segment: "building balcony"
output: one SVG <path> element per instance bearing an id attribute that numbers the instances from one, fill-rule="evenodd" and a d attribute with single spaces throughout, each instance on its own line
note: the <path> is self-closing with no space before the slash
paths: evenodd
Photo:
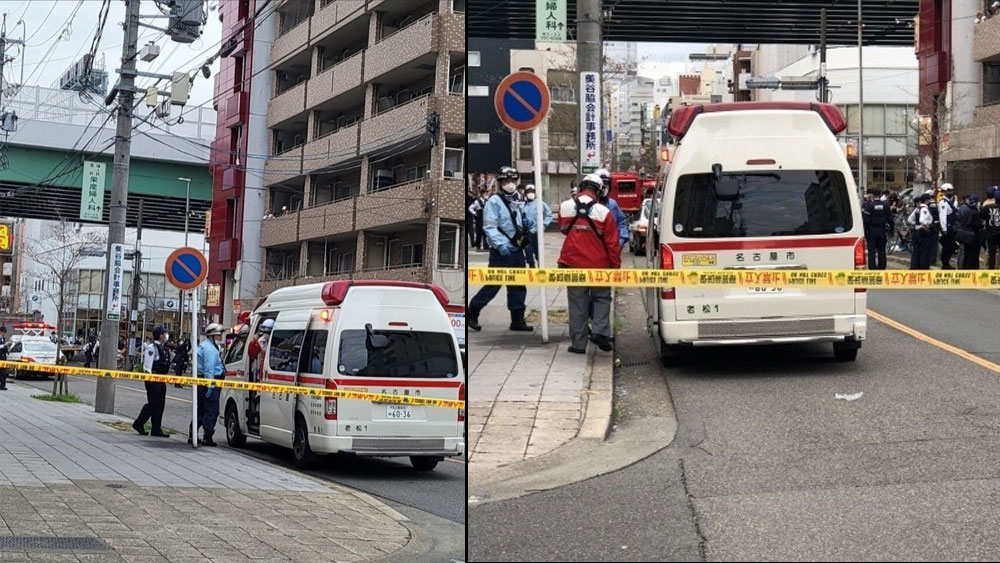
<path id="1" fill-rule="evenodd" d="M 299 212 L 262 220 L 260 227 L 260 243 L 261 247 L 271 247 L 285 245 L 299 241 L 298 232 L 298 227 L 301 213 Z"/>
<path id="2" fill-rule="evenodd" d="M 361 123 L 360 153 L 364 154 L 387 145 L 393 144 L 416 136 L 425 133 L 428 112 L 429 96 L 424 96 L 394 107 L 366 120 Z"/>
<path id="3" fill-rule="evenodd" d="M 342 25 L 359 17 L 366 15 L 364 8 L 365 0 L 336 0 L 321 9 L 312 16 L 311 28 L 311 37 L 313 41 L 321 39 Z"/>
<path id="4" fill-rule="evenodd" d="M 403 265 L 391 266 L 383 268 L 372 268 L 355 271 L 352 276 L 352 279 L 361 280 L 380 280 L 403 281 L 412 281 L 426 283 L 432 282 L 428 279 L 426 267 L 420 263 L 416 265 Z"/>
<path id="5" fill-rule="evenodd" d="M 1000 124 L 1000 104 L 991 104 L 989 105 L 981 105 L 975 108 L 972 121 L 972 127 L 980 127 Z"/>
<path id="6" fill-rule="evenodd" d="M 307 240 L 329 236 L 334 236 L 354 231 L 354 221 L 356 198 L 351 198 L 329 203 L 307 209 L 299 213 L 302 217 L 299 226 L 299 237 L 303 240 Z"/>
<path id="7" fill-rule="evenodd" d="M 308 172 L 322 169 L 356 157 L 358 153 L 358 124 L 344 127 L 334 132 L 314 140 L 305 145 L 304 170 Z"/>
<path id="8" fill-rule="evenodd" d="M 287 279 L 281 279 L 263 280 L 259 282 L 257 295 L 261 297 L 266 296 L 278 289 L 295 285 L 295 278 L 289 278 Z"/>
<path id="9" fill-rule="evenodd" d="M 288 180 L 302 174 L 302 164 L 303 146 L 298 146 L 273 157 L 267 160 L 265 163 L 264 181 L 265 185 L 270 185 Z"/>
<path id="10" fill-rule="evenodd" d="M 363 86 L 363 52 L 359 52 L 354 55 L 340 62 L 309 80 L 308 95 L 306 103 L 308 108 L 312 109 L 321 104 L 355 88 Z"/>
<path id="11" fill-rule="evenodd" d="M 227 167 L 223 169 L 221 176 L 221 187 L 223 191 L 232 189 L 238 187 L 244 187 L 246 174 L 245 170 L 233 167 Z"/>
<path id="12" fill-rule="evenodd" d="M 449 268 L 439 266 L 434 269 L 432 282 L 445 290 L 449 298 L 450 303 L 465 303 L 466 299 L 466 273 L 465 269 Z"/>
<path id="13" fill-rule="evenodd" d="M 466 50 L 465 25 L 465 13 L 452 13 L 440 15 L 440 26 L 435 30 L 437 33 L 437 43 L 439 51 L 463 52 Z"/>
<path id="14" fill-rule="evenodd" d="M 230 94 L 225 101 L 223 116 L 223 122 L 226 127 L 233 127 L 242 124 L 242 108 L 249 108 L 249 92 L 239 92 Z"/>
<path id="15" fill-rule="evenodd" d="M 973 59 L 977 61 L 989 61 L 1000 58 L 1000 17 L 995 16 L 980 23 L 974 25 L 973 50 Z"/>
<path id="16" fill-rule="evenodd" d="M 949 162 L 1000 158 L 1000 122 L 991 124 L 960 130 L 951 131 L 947 136 L 947 141 L 942 143 L 941 157 Z"/>
<path id="17" fill-rule="evenodd" d="M 309 81 L 307 80 L 297 85 L 292 87 L 271 99 L 268 104 L 267 121 L 267 126 L 270 128 L 302 114 L 306 111 L 305 101 L 306 95 L 306 87 Z"/>
<path id="18" fill-rule="evenodd" d="M 383 39 L 369 48 L 365 57 L 364 81 L 368 82 L 376 79 L 386 73 L 435 50 L 435 31 L 439 26 L 439 18 L 434 14 L 429 14 Z"/>
<path id="19" fill-rule="evenodd" d="M 310 35 L 310 18 L 307 18 L 284 34 L 276 38 L 271 46 L 270 55 L 271 66 L 281 62 L 290 56 L 295 54 L 305 49 L 308 43 Z"/>
<path id="20" fill-rule="evenodd" d="M 429 181 L 424 179 L 396 185 L 382 191 L 365 193 L 357 198 L 356 230 L 363 230 L 381 226 L 417 220 L 427 219 L 427 212 L 425 206 L 426 194 L 429 187 Z"/>

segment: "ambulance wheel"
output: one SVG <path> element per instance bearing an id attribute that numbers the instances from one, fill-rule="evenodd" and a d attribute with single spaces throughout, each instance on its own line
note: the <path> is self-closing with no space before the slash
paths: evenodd
<path id="1" fill-rule="evenodd" d="M 657 334 L 656 337 L 659 338 L 659 349 L 661 362 L 664 367 L 669 368 L 679 367 L 685 358 L 685 352 L 680 346 L 674 345 L 670 345 L 664 342 L 662 335 Z"/>
<path id="2" fill-rule="evenodd" d="M 312 451 L 309 445 L 307 427 L 301 415 L 297 416 L 293 438 L 292 451 L 294 464 L 301 469 L 307 469 L 314 465 L 316 461 L 316 456 Z"/>
<path id="3" fill-rule="evenodd" d="M 410 459 L 411 463 L 416 470 L 421 471 L 432 471 L 443 458 L 439 457 L 425 456 L 411 456 Z"/>
<path id="4" fill-rule="evenodd" d="M 837 342 L 833 344 L 835 360 L 842 362 L 852 362 L 856 360 L 858 354 L 859 346 L 852 342 Z"/>
<path id="5" fill-rule="evenodd" d="M 227 442 L 230 447 L 239 448 L 243 448 L 246 444 L 247 438 L 240 429 L 237 410 L 233 402 L 229 402 L 226 409 L 225 421 Z"/>

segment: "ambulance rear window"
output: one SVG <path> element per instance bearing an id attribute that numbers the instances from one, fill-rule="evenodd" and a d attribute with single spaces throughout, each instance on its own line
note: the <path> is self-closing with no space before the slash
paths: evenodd
<path id="1" fill-rule="evenodd" d="M 340 374 L 354 376 L 398 378 L 452 378 L 457 376 L 459 368 L 452 333 L 375 330 L 374 334 L 387 336 L 388 347 L 375 349 L 369 346 L 366 330 L 344 330 L 341 335 L 338 369 Z"/>
<path id="2" fill-rule="evenodd" d="M 683 175 L 678 180 L 671 228 L 676 236 L 686 238 L 723 238 L 768 237 L 837 234 L 850 231 L 853 227 L 852 210 L 846 181 L 840 171 L 774 170 L 764 171 L 723 173 L 719 180 L 711 173 Z"/>

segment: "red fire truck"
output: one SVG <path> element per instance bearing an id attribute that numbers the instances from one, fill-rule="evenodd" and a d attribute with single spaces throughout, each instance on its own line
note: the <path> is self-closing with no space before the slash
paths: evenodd
<path id="1" fill-rule="evenodd" d="M 612 172 L 611 177 L 610 197 L 616 200 L 623 213 L 627 215 L 634 215 L 640 212 L 643 195 L 641 190 L 642 182 L 637 174 L 632 172 Z"/>

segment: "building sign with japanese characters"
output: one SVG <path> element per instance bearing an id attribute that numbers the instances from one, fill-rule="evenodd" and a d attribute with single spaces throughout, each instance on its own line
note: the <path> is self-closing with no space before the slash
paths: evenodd
<path id="1" fill-rule="evenodd" d="M 0 223 L 0 254 L 12 254 L 13 242 L 13 225 L 9 223 Z"/>
<path id="2" fill-rule="evenodd" d="M 581 72 L 580 148 L 581 173 L 585 174 L 593 172 L 600 167 L 601 141 L 599 133 L 600 129 L 600 114 L 601 110 L 599 72 Z"/>
<path id="3" fill-rule="evenodd" d="M 221 288 L 219 284 L 208 284 L 207 289 L 207 298 L 206 307 L 218 307 L 220 302 L 220 298 Z"/>
<path id="4" fill-rule="evenodd" d="M 108 276 L 109 294 L 106 319 L 117 321 L 121 319 L 124 265 L 124 244 L 120 244 L 116 243 L 111 245 L 110 275 Z"/>
<path id="5" fill-rule="evenodd" d="M 80 210 L 80 220 L 85 221 L 101 221 L 103 212 L 103 202 L 105 190 L 105 172 L 106 164 L 101 162 L 84 161 L 84 166 Z"/>
<path id="6" fill-rule="evenodd" d="M 566 23 L 567 5 L 566 0 L 536 0 L 536 41 L 561 42 L 566 41 Z"/>

